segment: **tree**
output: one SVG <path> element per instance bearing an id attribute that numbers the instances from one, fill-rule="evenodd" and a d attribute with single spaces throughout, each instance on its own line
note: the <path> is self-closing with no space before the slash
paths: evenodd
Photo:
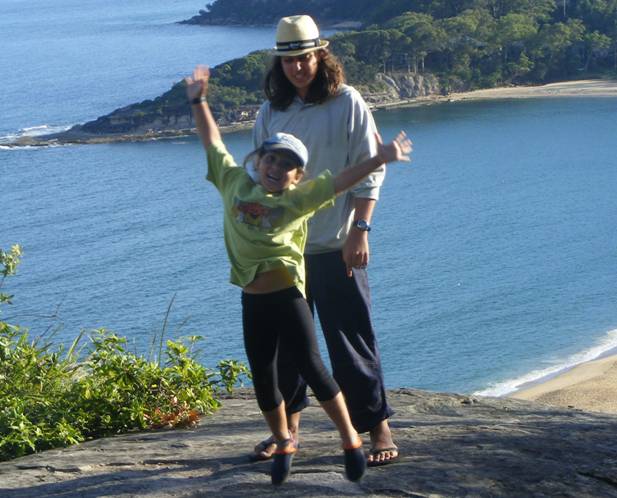
<path id="1" fill-rule="evenodd" d="M 538 33 L 535 46 L 532 50 L 532 57 L 536 62 L 534 74 L 538 79 L 543 80 L 547 77 L 565 77 L 573 72 L 580 66 L 580 62 L 574 55 L 573 47 L 584 38 L 585 27 L 579 19 L 571 19 L 564 23 L 547 24 L 543 26 Z M 573 57 L 568 57 L 569 53 Z"/>
<path id="2" fill-rule="evenodd" d="M 534 62 L 530 59 L 524 51 L 520 53 L 517 61 L 512 61 L 507 64 L 506 67 L 508 74 L 512 81 L 517 81 L 522 80 L 524 76 L 525 76 L 532 71 L 534 66 Z"/>
<path id="3" fill-rule="evenodd" d="M 547 22 L 551 19 L 551 15 L 555 12 L 557 6 L 555 0 L 488 0 L 487 4 L 491 5 L 493 14 L 496 19 L 509 14 L 523 14 L 538 21 Z"/>
<path id="4" fill-rule="evenodd" d="M 496 34 L 497 42 L 500 46 L 502 51 L 504 63 L 508 63 L 509 52 L 516 48 L 521 52 L 525 49 L 527 43 L 532 40 L 538 30 L 538 26 L 534 18 L 527 15 L 516 13 L 510 13 L 498 19 Z"/>
<path id="5" fill-rule="evenodd" d="M 585 58 L 584 70 L 588 71 L 594 60 L 599 56 L 607 56 L 612 43 L 611 38 L 597 31 L 585 34 L 583 41 L 586 55 Z"/>
<path id="6" fill-rule="evenodd" d="M 353 43 L 355 55 L 359 61 L 374 66 L 382 68 L 383 72 L 386 72 L 388 62 L 392 60 L 393 54 L 397 52 L 402 45 L 406 46 L 405 34 L 396 29 L 369 29 L 365 31 L 351 33 L 345 37 L 348 42 Z"/>
<path id="7" fill-rule="evenodd" d="M 418 73 L 418 63 L 423 73 L 424 71 L 425 59 L 430 53 L 441 51 L 446 45 L 447 39 L 447 35 L 444 29 L 438 25 L 430 15 L 413 12 L 408 12 L 389 21 L 385 26 L 401 31 L 405 36 L 405 42 L 398 50 L 406 56 L 411 53 L 414 71 Z"/>
<path id="8" fill-rule="evenodd" d="M 443 54 L 447 61 L 444 69 L 457 79 L 467 82 L 466 88 L 474 87 L 479 84 L 479 72 L 492 73 L 496 71 L 499 60 L 493 60 L 493 54 L 498 53 L 499 47 L 493 42 L 496 26 L 496 22 L 488 10 L 482 9 L 468 10 L 455 17 L 442 20 L 440 24 L 448 36 Z M 473 67 L 478 74 L 474 77 Z"/>

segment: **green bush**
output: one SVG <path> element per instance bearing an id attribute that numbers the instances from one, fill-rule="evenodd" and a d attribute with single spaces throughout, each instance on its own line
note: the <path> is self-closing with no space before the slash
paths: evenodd
<path id="1" fill-rule="evenodd" d="M 6 460 L 42 450 L 74 444 L 90 439 L 129 431 L 155 428 L 191 426 L 202 416 L 213 413 L 220 406 L 219 395 L 231 391 L 248 372 L 247 367 L 233 360 L 220 361 L 216 369 L 208 369 L 194 359 L 193 347 L 202 338 L 194 335 L 183 341 L 167 341 L 165 350 L 160 352 L 158 363 L 125 350 L 126 339 L 104 329 L 92 331 L 85 340 L 81 333 L 69 348 L 46 343 L 40 338 L 31 339 L 26 329 L 0 321 L 0 460 Z M 17 245 L 8 253 L 0 251 L 1 285 L 6 277 L 15 273 L 21 253 Z M 10 295 L 0 294 L 0 302 L 10 303 Z"/>

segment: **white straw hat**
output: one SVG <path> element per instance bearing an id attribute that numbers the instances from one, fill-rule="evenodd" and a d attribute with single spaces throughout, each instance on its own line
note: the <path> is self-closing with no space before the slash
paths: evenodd
<path id="1" fill-rule="evenodd" d="M 294 16 L 284 17 L 278 23 L 276 35 L 276 45 L 274 55 L 283 56 L 295 56 L 300 55 L 327 47 L 329 43 L 326 39 L 321 41 L 317 25 L 311 17 L 307 15 L 298 15 Z"/>

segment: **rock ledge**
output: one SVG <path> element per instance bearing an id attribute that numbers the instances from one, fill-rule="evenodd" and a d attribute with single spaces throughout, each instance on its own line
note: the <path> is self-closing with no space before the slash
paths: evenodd
<path id="1" fill-rule="evenodd" d="M 576 497 L 617 497 L 617 416 L 563 409 L 510 399 L 473 397 L 400 388 L 389 393 L 396 415 L 390 420 L 402 455 L 398 463 L 371 469 L 358 485 L 344 480 L 338 438 L 325 414 L 316 405 L 306 409 L 303 416 L 300 451 L 294 461 L 293 472 L 288 482 L 275 491 L 278 496 L 465 497 L 526 497 L 545 496 Z M 248 463 L 247 453 L 267 432 L 255 402 L 250 395 L 241 393 L 224 401 L 223 408 L 194 429 L 137 433 L 88 442 L 71 448 L 49 451 L 0 464 L 0 494 L 3 498 L 76 497 L 206 497 L 271 496 L 273 489 L 269 481 L 269 463 Z"/>

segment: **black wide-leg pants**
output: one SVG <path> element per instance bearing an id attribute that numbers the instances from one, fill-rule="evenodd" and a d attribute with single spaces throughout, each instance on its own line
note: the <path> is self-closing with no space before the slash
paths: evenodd
<path id="1" fill-rule="evenodd" d="M 340 251 L 305 256 L 307 279 L 307 296 L 309 304 L 316 308 L 327 346 L 334 377 L 344 394 L 354 427 L 359 432 L 367 432 L 394 413 L 387 403 L 379 351 L 370 316 L 370 294 L 367 271 L 363 269 L 353 269 L 353 277 L 347 277 L 346 268 Z M 307 405 L 306 384 L 286 355 L 279 358 L 278 367 L 278 377 L 285 380 L 282 391 L 289 413 L 300 411 Z"/>

